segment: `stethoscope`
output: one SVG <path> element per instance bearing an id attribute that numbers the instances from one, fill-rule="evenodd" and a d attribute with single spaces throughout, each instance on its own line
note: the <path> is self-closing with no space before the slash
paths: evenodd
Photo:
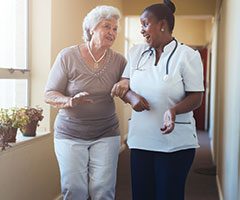
<path id="1" fill-rule="evenodd" d="M 163 78 L 164 81 L 167 81 L 169 77 L 169 63 L 173 55 L 177 48 L 178 44 L 177 40 L 174 38 L 172 39 L 175 41 L 175 45 L 174 48 L 168 58 L 166 65 L 165 74 Z M 142 59 L 147 52 L 150 52 L 148 57 L 147 58 L 145 62 L 153 55 L 153 49 L 154 48 L 150 47 L 148 49 L 142 52 L 140 58 L 138 60 L 136 70 L 143 71 L 144 69 L 139 66 L 140 63 Z M 143 64 L 144 66 L 144 63 Z"/>

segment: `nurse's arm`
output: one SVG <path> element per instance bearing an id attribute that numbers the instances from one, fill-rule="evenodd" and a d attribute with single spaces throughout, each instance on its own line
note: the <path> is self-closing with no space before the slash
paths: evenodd
<path id="1" fill-rule="evenodd" d="M 126 103 L 129 103 L 135 111 L 140 112 L 146 110 L 150 110 L 150 107 L 148 101 L 143 97 L 139 95 L 133 91 L 129 89 L 125 96 L 120 98 Z"/>
<path id="2" fill-rule="evenodd" d="M 185 98 L 174 106 L 166 111 L 164 114 L 164 122 L 162 127 L 161 130 L 163 134 L 168 134 L 172 132 L 175 126 L 175 119 L 177 114 L 187 113 L 196 109 L 201 106 L 202 100 L 203 92 L 187 92 Z"/>
<path id="3" fill-rule="evenodd" d="M 186 96 L 183 100 L 178 103 L 173 107 L 170 109 L 174 111 L 176 115 L 179 114 L 186 113 L 194 110 L 201 106 L 203 94 L 203 92 L 188 92 L 187 91 Z"/>
<path id="4" fill-rule="evenodd" d="M 150 110 L 150 108 L 149 104 L 145 98 L 132 91 L 129 86 L 129 79 L 127 78 L 122 78 L 120 81 L 115 84 L 114 85 L 111 91 L 111 95 L 112 97 L 116 96 L 122 99 L 125 103 L 129 103 L 135 111 L 140 112 L 146 110 Z"/>

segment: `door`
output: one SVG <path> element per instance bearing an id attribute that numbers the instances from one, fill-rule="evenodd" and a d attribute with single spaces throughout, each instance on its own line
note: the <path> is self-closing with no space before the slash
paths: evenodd
<path id="1" fill-rule="evenodd" d="M 205 130 L 205 126 L 206 108 L 206 93 L 204 92 L 202 103 L 200 107 L 198 109 L 194 110 L 194 117 L 196 121 L 196 124 L 197 130 Z M 204 48 L 198 48 L 198 50 L 200 53 L 202 59 L 203 65 L 204 83 L 204 87 L 206 91 L 207 74 L 207 68 L 208 50 L 205 46 Z"/>

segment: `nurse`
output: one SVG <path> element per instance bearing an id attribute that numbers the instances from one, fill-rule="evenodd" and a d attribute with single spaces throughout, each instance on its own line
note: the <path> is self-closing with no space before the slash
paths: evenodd
<path id="1" fill-rule="evenodd" d="M 175 5 L 170 1 L 165 1 L 161 4 L 155 4 L 145 8 L 140 18 L 142 27 L 141 32 L 146 39 L 147 44 L 135 45 L 129 52 L 128 59 L 128 63 L 122 76 L 123 80 L 114 85 L 112 91 L 112 95 L 118 96 L 131 105 L 133 109 L 129 127 L 129 132 L 127 143 L 131 151 L 132 197 L 133 200 L 184 200 L 184 193 L 185 181 L 193 161 L 195 153 L 195 149 L 199 147 L 196 131 L 195 122 L 192 111 L 200 106 L 204 89 L 203 82 L 203 69 L 200 54 L 191 48 L 178 42 L 172 35 L 174 24 L 174 19 Z M 119 92 L 121 87 L 129 83 L 130 89 L 126 94 Z"/>

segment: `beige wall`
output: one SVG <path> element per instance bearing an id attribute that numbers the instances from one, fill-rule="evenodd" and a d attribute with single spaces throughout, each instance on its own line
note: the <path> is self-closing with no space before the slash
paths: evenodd
<path id="1" fill-rule="evenodd" d="M 51 135 L 46 135 L 35 139 L 31 141 L 27 141 L 11 148 L 4 152 L 0 152 L 0 170 L 1 174 L 0 185 L 0 200 L 52 200 L 59 194 L 59 185 L 58 170 L 56 166 L 56 162 L 55 157 L 53 153 L 52 143 L 52 139 Z"/>
<path id="2" fill-rule="evenodd" d="M 176 15 L 214 15 L 215 11 L 215 8 L 216 0 L 173 0 L 176 6 Z M 163 1 L 157 0 L 147 0 L 149 1 L 143 0 L 130 0 L 132 1 L 127 0 L 123 0 L 123 9 L 124 15 L 140 15 L 143 9 L 148 6 L 152 4 L 158 3 Z"/>
<path id="3" fill-rule="evenodd" d="M 52 0 L 52 24 L 51 29 L 52 33 L 51 35 L 52 43 L 51 48 L 52 46 L 52 62 L 53 62 L 57 54 L 62 48 L 82 42 L 82 23 L 83 19 L 88 12 L 93 8 L 99 4 L 99 0 Z M 119 50 L 123 52 L 123 47 L 122 40 L 124 36 L 124 26 L 122 26 L 122 31 L 119 35 L 115 43 L 114 48 Z M 122 5 L 121 0 L 109 1 L 111 0 L 102 0 L 100 5 L 111 5 L 116 7 L 122 10 Z"/>
<path id="4" fill-rule="evenodd" d="M 239 88 L 240 84 L 239 78 L 240 70 L 239 66 L 240 64 L 240 59 L 239 55 L 240 47 L 239 39 L 240 29 L 240 21 L 238 20 L 240 16 L 238 9 L 240 6 L 240 2 L 233 0 L 223 1 L 223 2 L 219 18 L 218 16 L 216 22 L 218 37 L 218 45 L 215 52 L 213 52 L 217 57 L 217 64 L 215 67 L 217 77 L 215 86 L 216 86 L 215 108 L 214 135 L 216 141 L 214 149 L 217 154 L 215 158 L 217 166 L 217 177 L 220 189 L 224 200 L 240 200 L 239 183 L 240 182 L 239 175 L 239 165 L 240 149 L 239 145 L 240 135 L 240 127 L 239 123 L 240 119 L 240 103 L 239 105 L 240 92 Z"/>
<path id="5" fill-rule="evenodd" d="M 30 105 L 34 106 L 39 105 L 43 108 L 44 112 L 44 118 L 41 123 L 41 127 L 39 127 L 39 130 L 44 131 L 49 131 L 49 124 L 50 116 L 48 115 L 49 111 L 49 107 L 45 104 L 43 102 L 44 86 L 46 82 L 49 70 L 48 70 L 51 64 L 51 32 L 51 1 L 47 0 L 37 1 L 39 0 L 30 0 L 29 3 L 30 12 L 29 15 L 29 34 L 30 38 L 29 45 L 29 66 L 31 70 L 30 93 Z"/>
<path id="6" fill-rule="evenodd" d="M 188 45 L 202 46 L 206 46 L 210 41 L 209 32 L 211 32 L 211 22 L 212 18 L 202 19 L 198 19 L 190 18 L 186 16 L 182 17 L 180 16 L 176 16 L 175 28 L 174 29 L 173 35 L 180 41 Z"/>
<path id="7" fill-rule="evenodd" d="M 181 42 L 182 42 L 188 45 L 201 46 L 206 46 L 211 40 L 211 33 L 213 24 L 212 22 L 212 18 L 210 17 L 200 19 L 187 16 L 181 17 L 183 16 L 176 16 L 175 19 L 175 27 L 173 32 L 173 36 Z M 128 32 L 127 30 L 128 39 L 130 40 L 132 45 L 144 42 L 144 38 L 140 32 L 141 26 L 138 16 L 132 16 L 128 17 Z"/>

